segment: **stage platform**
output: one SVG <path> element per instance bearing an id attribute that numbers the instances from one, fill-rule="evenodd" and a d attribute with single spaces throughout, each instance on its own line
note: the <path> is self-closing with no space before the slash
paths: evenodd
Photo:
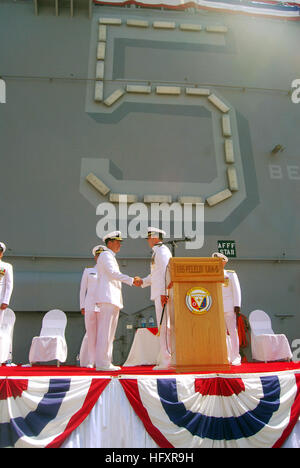
<path id="1" fill-rule="evenodd" d="M 123 367 L 118 371 L 108 373 L 82 367 L 68 366 L 0 366 L 0 447 L 38 447 L 133 449 L 189 449 L 217 447 L 223 448 L 300 447 L 300 363 L 287 362 L 245 363 L 240 366 L 232 366 L 225 372 L 214 371 L 199 373 L 177 373 L 173 371 L 154 371 L 152 366 Z"/>

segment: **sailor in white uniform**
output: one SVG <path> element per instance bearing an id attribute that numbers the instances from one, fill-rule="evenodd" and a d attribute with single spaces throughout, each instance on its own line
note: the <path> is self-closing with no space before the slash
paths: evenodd
<path id="1" fill-rule="evenodd" d="M 80 307 L 82 315 L 84 315 L 88 346 L 88 352 L 89 362 L 87 367 L 95 367 L 98 320 L 98 315 L 99 309 L 95 302 L 95 290 L 97 286 L 97 281 L 98 279 L 96 266 L 85 268 L 82 277 L 80 287 Z M 106 250 L 106 246 L 102 245 L 97 245 L 91 250 L 96 263 L 100 253 Z"/>
<path id="2" fill-rule="evenodd" d="M 121 273 L 117 261 L 115 257 L 121 246 L 122 239 L 120 231 L 115 231 L 106 235 L 103 239 L 107 248 L 99 257 L 97 261 L 97 271 L 98 279 L 94 302 L 98 305 L 99 309 L 97 345 L 96 346 L 96 370 L 118 370 L 121 368 L 112 364 L 113 343 L 118 322 L 119 312 L 123 307 L 122 288 L 122 282 L 130 286 L 137 285 L 136 279 Z"/>
<path id="3" fill-rule="evenodd" d="M 167 302 L 168 298 L 166 290 L 166 272 L 167 266 L 172 255 L 168 247 L 162 243 L 163 236 L 165 236 L 165 232 L 155 227 L 149 227 L 147 241 L 153 252 L 151 264 L 151 273 L 146 277 L 142 279 L 142 287 L 151 286 L 151 294 L 150 298 L 154 301 L 156 314 L 157 326 L 160 325 L 161 318 L 164 304 Z M 161 327 L 159 339 L 160 341 L 160 352 L 157 364 L 154 368 L 156 370 L 170 368 L 171 356 L 168 347 L 170 330 L 167 318 L 166 309 Z"/>
<path id="4" fill-rule="evenodd" d="M 237 328 L 237 316 L 239 315 L 241 308 L 241 290 L 238 277 L 235 271 L 231 270 L 226 270 L 225 267 L 228 261 L 228 257 L 216 251 L 212 256 L 222 258 L 224 267 L 224 278 L 225 280 L 222 289 L 225 320 L 226 325 L 229 335 L 227 338 L 229 359 L 232 365 L 241 365 L 241 357 L 239 351 L 239 338 Z"/>
<path id="5" fill-rule="evenodd" d="M 9 305 L 13 289 L 13 268 L 11 264 L 2 261 L 3 256 L 6 250 L 6 245 L 2 242 L 0 242 L 0 327 L 2 324 L 5 310 Z"/>

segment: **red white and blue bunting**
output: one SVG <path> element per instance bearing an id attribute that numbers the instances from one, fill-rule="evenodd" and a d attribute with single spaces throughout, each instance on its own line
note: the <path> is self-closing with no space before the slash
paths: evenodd
<path id="1" fill-rule="evenodd" d="M 142 421 L 146 430 L 161 448 L 207 448 L 216 447 L 241 448 L 280 447 L 292 430 L 299 417 L 300 411 L 300 374 L 290 373 L 283 373 L 277 375 L 261 374 L 255 374 L 236 377 L 210 377 L 198 378 L 194 376 L 177 376 L 173 378 L 163 378 L 121 379 L 121 383 L 131 404 Z"/>
<path id="2" fill-rule="evenodd" d="M 133 4 L 150 8 L 156 8 L 160 7 L 168 9 L 176 9 L 181 10 L 189 8 L 212 10 L 222 12 L 227 12 L 244 14 L 249 15 L 256 15 L 266 17 L 281 18 L 293 20 L 300 20 L 300 3 L 297 1 L 289 2 L 266 0 L 260 1 L 242 0 L 244 1 L 234 0 L 196 0 L 192 1 L 186 0 L 165 0 L 161 2 L 157 2 L 157 0 L 111 0 L 107 1 L 103 0 L 94 0 L 95 4 L 117 5 L 120 6 L 131 4 Z"/>
<path id="3" fill-rule="evenodd" d="M 87 377 L 33 377 L 26 379 L 17 379 L 5 378 L 0 380 L 0 447 L 32 448 L 59 447 L 71 433 L 88 415 L 106 386 L 110 382 L 110 378 L 100 379 L 95 379 Z"/>
<path id="4" fill-rule="evenodd" d="M 118 379 L 107 376 L 60 376 L 4 377 L 0 378 L 0 447 L 40 448 L 45 447 L 60 447 L 90 414 L 96 404 L 102 404 L 102 392 L 113 383 L 127 396 L 128 402 L 155 443 L 162 448 L 243 447 L 247 448 L 266 447 L 281 447 L 292 431 L 300 416 L 300 371 L 284 371 L 277 373 L 266 373 L 215 375 L 144 375 L 132 376 L 120 375 Z M 105 425 L 110 424 L 118 431 L 124 421 L 109 419 L 109 406 L 116 404 L 113 397 L 108 403 Z"/>

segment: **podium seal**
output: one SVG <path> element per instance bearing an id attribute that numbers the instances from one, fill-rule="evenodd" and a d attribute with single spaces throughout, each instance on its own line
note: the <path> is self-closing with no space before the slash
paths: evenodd
<path id="1" fill-rule="evenodd" d="M 192 287 L 186 294 L 186 304 L 188 308 L 191 312 L 195 314 L 200 315 L 207 313 L 211 307 L 212 303 L 212 297 L 209 291 L 204 288 L 200 287 Z"/>

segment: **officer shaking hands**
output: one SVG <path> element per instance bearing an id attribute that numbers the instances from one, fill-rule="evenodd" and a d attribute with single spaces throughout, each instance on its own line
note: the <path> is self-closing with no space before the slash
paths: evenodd
<path id="1" fill-rule="evenodd" d="M 151 286 L 151 298 L 154 302 L 155 306 L 157 325 L 159 326 L 162 317 L 163 307 L 166 303 L 168 299 L 165 281 L 167 266 L 172 255 L 168 247 L 162 243 L 163 238 L 166 234 L 164 231 L 155 227 L 148 227 L 148 232 L 147 241 L 153 252 L 151 262 L 151 271 L 149 275 L 141 280 L 141 288 Z M 167 313 L 165 313 L 162 321 L 160 335 L 159 334 L 160 346 L 160 352 L 157 364 L 154 368 L 154 370 L 166 369 L 170 367 L 171 360 L 171 356 L 168 348 L 170 329 L 167 316 Z"/>
<path id="2" fill-rule="evenodd" d="M 140 280 L 133 278 L 120 272 L 119 266 L 115 257 L 120 250 L 122 243 L 122 236 L 120 231 L 113 231 L 102 238 L 105 243 L 106 250 L 102 251 L 97 260 L 96 268 L 97 276 L 97 284 L 92 302 L 97 305 L 98 311 L 96 349 L 95 362 L 97 370 L 104 370 L 117 371 L 121 367 L 113 365 L 112 361 L 113 347 L 113 343 L 118 322 L 119 312 L 123 307 L 122 287 L 122 283 L 132 286 L 140 286 Z"/>

